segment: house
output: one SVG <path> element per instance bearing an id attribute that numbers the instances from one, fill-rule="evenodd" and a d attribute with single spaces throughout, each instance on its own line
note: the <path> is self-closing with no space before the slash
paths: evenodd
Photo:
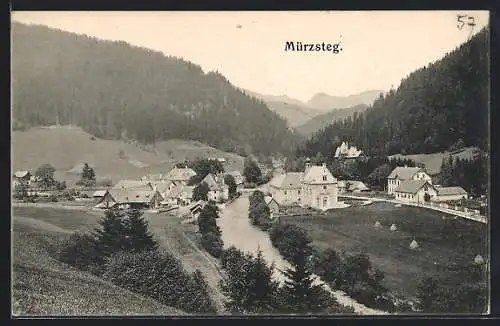
<path id="1" fill-rule="evenodd" d="M 95 191 L 92 195 L 92 199 L 93 198 L 99 201 L 106 195 L 107 191 L 108 190 L 99 190 Z"/>
<path id="2" fill-rule="evenodd" d="M 188 181 L 194 176 L 197 174 L 193 169 L 189 168 L 178 168 L 174 166 L 175 167 L 166 174 L 165 179 L 185 185 L 187 185 Z"/>
<path id="3" fill-rule="evenodd" d="M 225 184 L 222 176 L 217 176 L 210 173 L 205 176 L 205 178 L 201 181 L 207 183 L 209 188 L 208 197 L 209 200 L 217 201 L 215 202 L 226 201 L 229 197 L 229 187 Z"/>
<path id="4" fill-rule="evenodd" d="M 193 203 L 188 206 L 189 215 L 187 216 L 190 218 L 197 219 L 201 212 L 204 207 L 205 207 L 206 203 L 205 201 L 200 200 L 198 201 Z"/>
<path id="5" fill-rule="evenodd" d="M 121 180 L 111 188 L 114 190 L 123 190 L 127 189 L 142 190 L 146 191 L 149 190 L 153 190 L 153 186 L 150 182 L 146 181 L 132 180 Z"/>
<path id="6" fill-rule="evenodd" d="M 395 194 L 395 189 L 399 187 L 402 181 L 411 180 L 425 180 L 432 184 L 432 180 L 430 176 L 426 173 L 424 169 L 419 167 L 409 167 L 406 166 L 402 167 L 396 167 L 390 174 L 387 178 L 388 182 L 387 187 L 388 194 Z"/>
<path id="7" fill-rule="evenodd" d="M 156 208 L 160 207 L 163 198 L 159 192 L 154 190 L 121 189 L 112 189 L 106 191 L 106 193 L 95 207 L 100 208 L 135 208 L 139 209 L 150 208 Z"/>
<path id="8" fill-rule="evenodd" d="M 18 171 L 14 172 L 13 177 L 13 187 L 20 184 L 29 185 L 31 184 L 32 176 L 31 172 L 26 170 L 24 171 Z"/>
<path id="9" fill-rule="evenodd" d="M 162 193 L 164 200 L 163 204 L 165 204 L 171 206 L 180 205 L 180 199 L 183 188 L 183 187 L 184 186 L 180 185 L 171 189 L 166 192 Z"/>
<path id="10" fill-rule="evenodd" d="M 227 175 L 231 175 L 234 179 L 237 186 L 237 189 L 242 189 L 244 185 L 245 179 L 243 175 L 238 171 L 234 170 L 236 171 L 232 171 L 225 174 Z"/>
<path id="11" fill-rule="evenodd" d="M 359 181 L 347 181 L 348 188 L 347 189 L 348 192 L 352 192 L 357 193 L 370 190 L 370 188 L 366 186 L 363 182 Z"/>
<path id="12" fill-rule="evenodd" d="M 149 183 L 153 186 L 152 187 L 159 191 L 162 195 L 167 193 L 171 191 L 173 189 L 179 186 L 183 185 L 179 182 L 167 180 L 162 180 L 160 181 L 152 181 Z"/>
<path id="13" fill-rule="evenodd" d="M 465 199 L 469 196 L 468 195 L 467 191 L 463 189 L 464 188 L 458 186 L 450 187 L 444 187 L 436 186 L 437 193 L 437 197 L 433 200 L 441 202 L 444 201 L 451 201 Z"/>
<path id="14" fill-rule="evenodd" d="M 301 194 L 303 185 L 302 181 L 304 174 L 303 172 L 289 172 L 275 177 L 270 181 L 269 186 L 269 191 L 271 195 L 279 204 L 284 206 L 291 205 L 297 205 L 301 204 Z"/>
<path id="15" fill-rule="evenodd" d="M 181 186 L 181 190 L 179 195 L 178 198 L 178 204 L 182 206 L 185 206 L 190 204 L 193 203 L 193 191 L 195 187 L 193 186 Z"/>
<path id="16" fill-rule="evenodd" d="M 272 196 L 280 206 L 297 205 L 325 210 L 336 206 L 338 193 L 337 184 L 337 180 L 328 169 L 325 164 L 318 166 L 311 166 L 308 161 L 304 172 L 293 172 L 282 174 L 273 178 L 269 184 L 269 190 Z"/>
<path id="17" fill-rule="evenodd" d="M 396 200 L 399 200 L 405 202 L 417 203 L 421 203 L 428 202 L 424 199 L 427 193 L 429 196 L 429 201 L 435 199 L 437 195 L 437 191 L 435 187 L 427 180 L 419 179 L 421 180 L 410 180 L 401 181 L 400 185 L 394 190 Z"/>
<path id="18" fill-rule="evenodd" d="M 310 166 L 310 162 L 306 163 L 306 168 L 303 180 L 303 197 L 302 204 L 310 207 L 324 210 L 330 208 L 335 207 L 337 204 L 338 191 L 337 184 L 337 179 L 333 176 L 324 163 L 320 166 Z"/>
<path id="19" fill-rule="evenodd" d="M 270 211 L 270 218 L 272 219 L 279 214 L 279 205 L 273 197 L 269 196 L 265 196 L 264 199 L 267 206 L 269 207 Z"/>
<path id="20" fill-rule="evenodd" d="M 348 146 L 348 142 L 341 142 L 343 143 L 339 146 L 338 146 L 335 152 L 335 158 L 347 158 L 349 159 L 358 158 L 363 155 L 363 151 L 359 150 L 354 146 Z"/>

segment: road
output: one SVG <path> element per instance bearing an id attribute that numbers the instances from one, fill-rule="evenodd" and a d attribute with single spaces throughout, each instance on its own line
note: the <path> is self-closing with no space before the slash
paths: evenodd
<path id="1" fill-rule="evenodd" d="M 397 201 L 399 200 L 380 198 L 371 197 L 348 195 L 343 195 L 343 194 L 338 197 L 348 198 L 350 199 L 369 200 L 375 202 L 385 202 L 410 206 L 419 207 L 430 209 L 461 217 L 470 220 L 486 224 L 488 223 L 487 218 L 483 216 L 477 215 L 473 215 L 470 213 L 466 213 L 462 211 L 459 211 L 451 209 L 443 208 L 438 206 L 434 206 L 407 202 Z"/>
<path id="2" fill-rule="evenodd" d="M 274 277 L 281 282 L 284 280 L 284 276 L 278 271 L 292 266 L 283 259 L 277 249 L 272 246 L 268 233 L 261 230 L 253 226 L 248 219 L 248 208 L 249 206 L 248 193 L 244 193 L 242 196 L 226 206 L 217 222 L 221 230 L 225 248 L 233 246 L 245 252 L 255 253 L 260 248 L 265 259 L 269 263 L 274 263 L 276 268 Z M 369 308 L 346 296 L 341 291 L 333 291 L 326 285 L 324 286 L 336 297 L 338 302 L 344 305 L 348 305 L 354 307 L 356 313 L 367 315 L 375 315 L 386 314 L 385 312 Z M 316 279 L 319 283 L 319 278 Z"/>

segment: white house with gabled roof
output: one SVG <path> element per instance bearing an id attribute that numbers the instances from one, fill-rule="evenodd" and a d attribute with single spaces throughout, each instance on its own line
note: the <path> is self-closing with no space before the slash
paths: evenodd
<path id="1" fill-rule="evenodd" d="M 335 207 L 337 206 L 337 199 L 338 193 L 337 184 L 337 180 L 328 169 L 325 164 L 318 166 L 311 166 L 308 161 L 304 172 L 291 172 L 282 174 L 277 176 L 272 179 L 269 185 L 269 189 L 272 196 L 280 206 L 297 205 L 315 208 L 323 210 Z"/>
<path id="2" fill-rule="evenodd" d="M 437 198 L 437 190 L 431 183 L 426 180 L 404 180 L 394 191 L 395 199 L 405 202 L 418 203 L 416 204 L 423 203 L 433 201 Z M 428 195 L 428 200 L 425 199 L 426 195 Z"/>
<path id="3" fill-rule="evenodd" d="M 424 169 L 419 167 L 409 167 L 406 166 L 402 167 L 396 167 L 390 174 L 387 178 L 387 190 L 388 194 L 394 194 L 396 189 L 400 186 L 403 181 L 412 180 L 425 180 L 431 184 L 432 184 L 432 180 L 430 176 L 426 173 Z"/>

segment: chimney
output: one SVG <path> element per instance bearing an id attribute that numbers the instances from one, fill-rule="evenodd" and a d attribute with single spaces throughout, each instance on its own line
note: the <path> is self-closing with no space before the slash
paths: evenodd
<path id="1" fill-rule="evenodd" d="M 326 163 L 322 163 L 322 167 L 326 168 Z"/>

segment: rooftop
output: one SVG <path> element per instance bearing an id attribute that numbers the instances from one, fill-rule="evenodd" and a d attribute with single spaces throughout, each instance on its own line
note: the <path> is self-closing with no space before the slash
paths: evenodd
<path id="1" fill-rule="evenodd" d="M 416 173 L 422 170 L 422 168 L 416 167 L 396 167 L 390 174 L 387 178 L 389 179 L 393 179 L 397 178 L 401 180 L 408 180 L 412 178 Z"/>
<path id="2" fill-rule="evenodd" d="M 270 186 L 277 188 L 284 189 L 294 189 L 301 188 L 302 184 L 302 181 L 304 174 L 303 172 L 290 172 L 285 174 L 284 174 L 274 177 L 270 182 Z"/>
<path id="3" fill-rule="evenodd" d="M 424 180 L 405 180 L 401 182 L 401 184 L 395 190 L 395 192 L 399 192 L 406 193 L 414 194 L 416 193 L 426 184 L 434 188 L 428 181 Z"/>
<path id="4" fill-rule="evenodd" d="M 467 195 L 467 191 L 465 191 L 462 187 L 456 186 L 452 186 L 454 187 L 438 187 L 437 190 L 438 196 L 449 195 Z"/>

